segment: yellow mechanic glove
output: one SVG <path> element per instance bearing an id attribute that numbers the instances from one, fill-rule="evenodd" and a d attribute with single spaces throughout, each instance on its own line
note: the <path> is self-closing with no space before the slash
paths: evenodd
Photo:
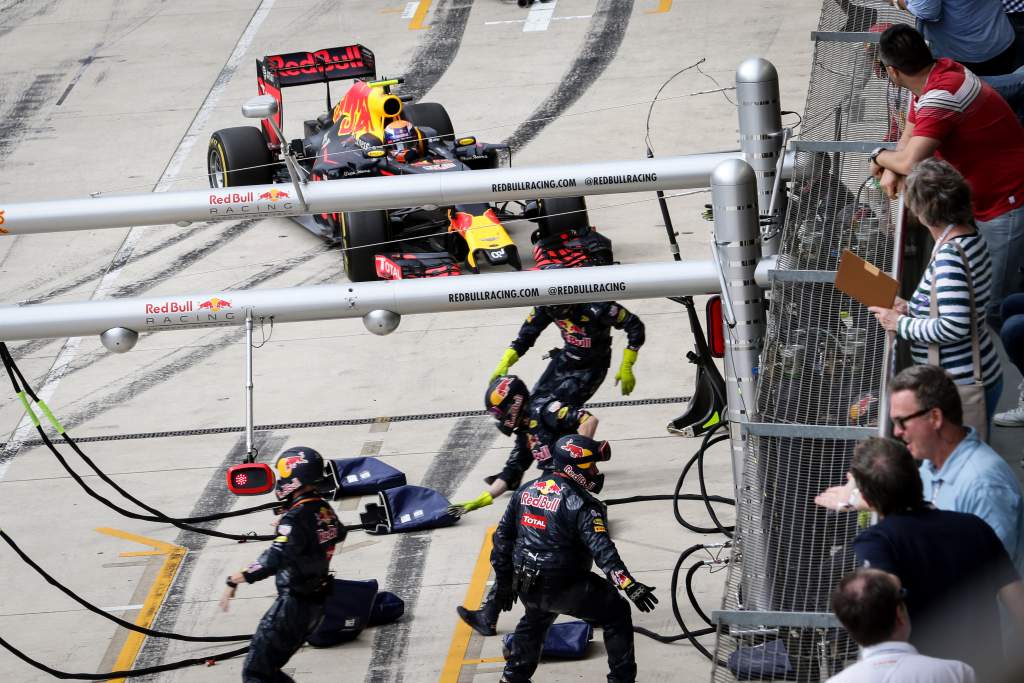
<path id="1" fill-rule="evenodd" d="M 628 395 L 634 390 L 636 383 L 636 379 L 633 373 L 632 368 L 637 359 L 637 351 L 627 348 L 623 352 L 623 356 L 619 370 L 615 377 L 615 384 L 621 383 L 621 389 L 622 395 Z"/>
<path id="2" fill-rule="evenodd" d="M 491 495 L 487 490 L 472 500 L 461 503 L 457 503 L 450 505 L 447 511 L 449 515 L 458 518 L 471 511 L 491 505 L 494 501 Z"/>
<path id="3" fill-rule="evenodd" d="M 519 354 L 512 348 L 507 348 L 490 379 L 491 383 L 498 377 L 508 374 L 509 368 L 519 360 Z"/>

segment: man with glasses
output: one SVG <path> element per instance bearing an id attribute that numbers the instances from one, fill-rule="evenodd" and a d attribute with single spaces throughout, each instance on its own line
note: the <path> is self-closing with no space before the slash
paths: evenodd
<path id="1" fill-rule="evenodd" d="M 925 499 L 939 509 L 973 514 L 984 520 L 998 536 L 1018 571 L 1024 572 L 1024 505 L 1020 486 L 1011 468 L 1001 456 L 979 438 L 974 429 L 962 427 L 962 407 L 956 386 L 945 371 L 935 366 L 915 365 L 900 372 L 890 383 L 890 417 L 893 423 L 893 436 L 903 442 L 915 460 L 920 462 L 919 475 Z M 849 474 L 847 485 L 829 488 L 814 499 L 822 507 L 844 510 L 867 508 Z"/>
<path id="2" fill-rule="evenodd" d="M 937 509 L 925 500 L 915 461 L 905 445 L 893 439 L 873 437 L 858 443 L 851 462 L 851 474 L 865 504 L 879 515 L 879 522 L 859 533 L 852 545 L 859 565 L 896 575 L 907 592 L 905 608 L 914 626 L 908 640 L 924 655 L 962 660 L 973 667 L 980 681 L 1003 681 L 1010 668 L 1003 649 L 1003 634 L 997 602 L 1003 604 L 1020 633 L 1024 633 L 1024 587 L 1001 542 L 989 526 L 975 515 Z M 1024 644 L 1018 636 L 1006 652 L 1016 660 Z M 899 681 L 931 680 L 900 676 Z M 908 425 L 921 418 L 904 418 Z"/>
<path id="3" fill-rule="evenodd" d="M 896 681 L 927 681 L 931 683 L 972 683 L 976 680 L 973 668 L 959 661 L 935 658 L 919 654 L 914 646 L 908 642 L 911 634 L 911 622 L 905 602 L 906 592 L 897 576 L 875 569 L 858 569 L 846 575 L 832 592 L 831 601 L 832 609 L 843 626 L 862 649 L 858 662 L 836 675 L 828 679 L 827 683 L 850 683 Z"/>

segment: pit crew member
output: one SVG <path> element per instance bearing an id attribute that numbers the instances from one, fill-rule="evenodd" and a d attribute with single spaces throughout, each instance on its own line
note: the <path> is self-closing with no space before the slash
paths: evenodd
<path id="1" fill-rule="evenodd" d="M 516 490 L 493 536 L 492 565 L 495 572 L 496 601 L 501 610 L 509 610 L 518 596 L 526 610 L 508 644 L 502 681 L 509 683 L 528 682 L 537 667 L 546 632 L 559 614 L 567 614 L 602 627 L 610 672 L 607 681 L 614 683 L 631 683 L 637 679 L 630 605 L 615 589 L 622 590 L 643 613 L 652 610 L 657 602 L 653 588 L 636 581 L 629 573 L 607 531 L 602 505 L 592 494 L 600 492 L 604 480 L 597 463 L 610 459 L 610 445 L 577 434 L 559 438 L 552 451 L 554 470 Z M 608 579 L 589 571 L 595 561 Z"/>
<path id="2" fill-rule="evenodd" d="M 542 332 L 553 322 L 559 329 L 564 343 L 563 349 L 550 351 L 551 361 L 533 388 L 532 394 L 554 396 L 570 404 L 581 406 L 591 398 L 604 380 L 611 362 L 611 328 L 625 330 L 627 337 L 627 344 L 615 380 L 616 385 L 621 382 L 621 394 L 628 395 L 635 389 L 636 380 L 632 369 L 637 359 L 637 354 L 645 339 L 645 328 L 641 319 L 616 302 L 593 303 L 537 307 L 532 309 L 492 375 L 491 380 L 508 373 L 509 369 L 533 346 Z"/>
<path id="3" fill-rule="evenodd" d="M 344 540 L 346 532 L 332 508 L 317 492 L 317 486 L 324 478 L 324 463 L 320 454 L 311 448 L 297 447 L 284 451 L 276 461 L 277 478 L 275 494 L 286 510 L 276 525 L 277 536 L 272 544 L 254 563 L 227 578 L 227 588 L 220 602 L 221 608 L 226 612 L 238 585 L 275 576 L 278 597 L 259 622 L 242 669 L 242 683 L 284 683 L 294 680 L 280 671 L 321 620 L 325 601 L 330 592 L 331 580 L 328 569 L 336 545 Z"/>

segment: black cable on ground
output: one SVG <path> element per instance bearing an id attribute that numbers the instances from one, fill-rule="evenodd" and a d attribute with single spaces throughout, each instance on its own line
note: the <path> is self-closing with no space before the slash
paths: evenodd
<path id="1" fill-rule="evenodd" d="M 39 574 L 45 581 L 59 590 L 89 611 L 101 616 L 129 630 L 149 636 L 191 642 L 230 642 L 247 640 L 251 639 L 252 634 L 227 636 L 191 636 L 154 630 L 131 623 L 99 608 L 82 598 L 55 579 L 27 555 L 6 532 L 0 529 L 0 539 L 7 543 L 22 560 Z"/>
<path id="2" fill-rule="evenodd" d="M 708 447 L 725 439 L 729 438 L 727 434 L 709 442 L 711 435 L 723 423 L 719 423 L 706 435 L 699 450 L 697 452 L 697 457 L 698 479 L 700 490 L 707 512 L 716 526 L 718 531 L 728 537 L 732 539 L 735 526 L 726 527 L 722 525 L 713 508 L 707 492 L 703 466 L 705 453 Z"/>
<path id="3" fill-rule="evenodd" d="M 143 676 L 169 671 L 196 665 L 205 665 L 239 656 L 248 652 L 248 646 L 234 650 L 203 657 L 187 659 L 144 668 L 114 671 L 102 673 L 70 673 L 52 668 L 28 656 L 0 636 L 0 646 L 29 665 L 58 679 L 89 680 L 104 681 L 110 679 Z"/>
<path id="4" fill-rule="evenodd" d="M 89 496 L 124 516 L 138 520 L 170 524 L 184 530 L 206 535 L 245 542 L 274 540 L 275 535 L 235 534 L 195 526 L 168 516 L 131 495 L 103 473 L 84 454 L 66 431 L 61 428 L 62 435 L 80 457 L 84 459 L 102 479 L 126 498 L 152 514 L 146 515 L 125 509 L 94 491 L 69 464 L 52 442 L 24 397 L 26 392 L 47 414 L 49 410 L 39 399 L 25 380 L 4 343 L 0 343 L 0 355 L 8 374 L 15 392 L 21 398 L 26 409 L 32 418 L 41 439 L 65 470 Z M 258 506 L 260 510 L 269 509 L 278 505 L 275 503 Z M 24 388 L 24 393 L 15 376 L 19 377 Z M 47 417 L 57 424 L 58 422 L 48 413 Z"/>
<path id="5" fill-rule="evenodd" d="M 638 495 L 629 497 L 614 499 L 608 499 L 601 502 L 608 506 L 639 502 L 645 502 L 667 500 L 702 501 L 706 498 L 698 494 L 653 494 L 651 495 Z M 734 499 L 716 495 L 710 495 L 705 497 L 711 502 L 727 504 L 734 504 Z M 713 531 L 717 532 L 717 528 Z"/>
<path id="6" fill-rule="evenodd" d="M 714 624 L 701 608 L 693 591 L 692 585 L 692 581 L 695 574 L 701 567 L 708 566 L 708 563 L 702 559 L 690 567 L 685 577 L 685 587 L 687 595 L 690 601 L 691 605 L 704 622 L 713 628 Z"/>

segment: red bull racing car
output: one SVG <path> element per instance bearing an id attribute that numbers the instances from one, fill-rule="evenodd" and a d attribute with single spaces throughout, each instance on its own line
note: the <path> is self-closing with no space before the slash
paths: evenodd
<path id="1" fill-rule="evenodd" d="M 403 79 L 377 80 L 373 52 L 359 44 L 316 51 L 271 55 L 257 61 L 258 94 L 273 96 L 278 106 L 272 122 L 264 118 L 260 127 L 246 126 L 217 130 L 211 137 L 207 159 L 211 187 L 282 183 L 282 188 L 259 195 L 263 199 L 287 198 L 293 190 L 284 157 L 288 154 L 308 180 L 417 174 L 496 168 L 511 159 L 506 145 L 481 143 L 474 137 L 456 137 L 448 114 L 441 104 L 429 102 L 413 103 L 391 92 Z M 384 211 L 340 212 L 294 218 L 322 238 L 342 244 L 346 272 L 352 281 L 459 275 L 464 266 L 476 273 L 481 263 L 523 268 L 517 247 L 505 229 L 504 221 L 527 218 L 541 226 L 533 234 L 534 256 L 539 266 L 552 261 L 574 266 L 573 261 L 611 262 L 611 242 L 590 227 L 583 197 L 495 204 L 476 203 L 442 207 L 414 207 Z M 282 130 L 284 88 L 323 82 L 327 90 L 327 111 L 314 120 L 304 121 L 304 136 L 285 143 L 276 132 Z M 341 79 L 354 81 L 338 102 L 331 104 L 330 83 Z"/>

